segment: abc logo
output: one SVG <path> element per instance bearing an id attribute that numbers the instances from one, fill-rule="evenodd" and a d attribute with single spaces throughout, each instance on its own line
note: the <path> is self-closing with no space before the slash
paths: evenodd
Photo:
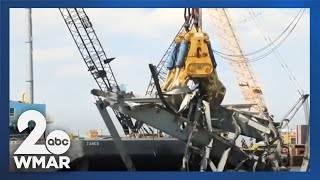
<path id="1" fill-rule="evenodd" d="M 59 155 L 64 153 L 69 149 L 70 145 L 70 139 L 68 135 L 68 134 L 63 131 L 59 130 L 54 130 L 56 131 L 53 131 L 47 136 L 46 141 L 46 146 L 48 150 L 49 151 L 54 154 L 55 154 Z"/>
<path id="2" fill-rule="evenodd" d="M 63 145 L 65 146 L 69 144 L 69 143 L 68 139 L 65 139 L 61 140 L 56 138 L 54 139 L 49 139 L 48 141 L 48 145 L 52 146 L 57 145 L 58 145 L 58 146 L 62 144 Z"/>

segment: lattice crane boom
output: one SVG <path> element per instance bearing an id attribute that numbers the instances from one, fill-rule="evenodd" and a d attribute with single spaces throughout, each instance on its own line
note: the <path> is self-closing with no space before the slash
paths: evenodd
<path id="1" fill-rule="evenodd" d="M 115 58 L 107 58 L 106 54 L 98 38 L 86 13 L 83 8 L 60 8 L 59 10 L 74 40 L 83 59 L 87 66 L 89 71 L 93 77 L 100 89 L 104 91 L 109 91 L 115 88 L 119 91 L 119 87 L 109 63 Z M 130 129 L 135 132 L 136 130 L 130 117 L 121 113 L 117 111 L 113 110 L 116 116 L 123 128 L 125 133 L 128 134 Z"/>
<path id="2" fill-rule="evenodd" d="M 169 46 L 165 53 L 160 60 L 156 67 L 158 74 L 158 78 L 160 83 L 163 83 L 166 79 L 167 73 L 168 75 L 168 70 L 164 67 L 167 59 L 171 51 L 173 50 L 175 42 L 174 38 L 170 45 Z M 151 76 L 150 81 L 145 94 L 147 95 L 151 95 L 155 89 L 155 86 L 153 78 Z M 178 32 L 175 37 L 179 34 L 183 31 L 184 27 L 182 26 Z"/>
<path id="3" fill-rule="evenodd" d="M 175 38 L 184 31 L 186 23 L 187 24 L 191 24 L 196 19 L 198 23 L 198 27 L 202 27 L 202 10 L 199 8 L 186 8 L 185 11 L 185 19 L 186 21 L 179 30 L 178 32 L 169 46 L 165 53 L 160 60 L 156 67 L 158 74 L 159 83 L 161 84 L 164 82 L 165 82 L 167 74 L 168 74 L 168 69 L 166 68 L 164 68 L 166 61 L 169 55 L 173 49 L 175 44 Z M 155 89 L 155 85 L 152 77 L 151 76 L 150 81 L 145 94 L 147 95 L 151 95 Z M 196 13 L 196 18 L 195 16 Z M 193 16 L 191 17 L 188 16 Z M 192 10 L 192 14 L 191 12 Z"/>
<path id="4" fill-rule="evenodd" d="M 267 111 L 266 105 L 264 100 L 262 91 L 259 85 L 256 77 L 249 62 L 247 57 L 244 56 L 244 53 L 241 47 L 239 40 L 236 35 L 233 27 L 226 11 L 226 9 L 220 8 L 213 8 L 208 10 L 212 21 L 216 31 L 221 31 L 216 33 L 221 35 L 221 39 L 220 37 L 221 43 L 229 51 L 228 54 L 234 55 L 229 59 L 229 63 L 234 71 L 236 78 L 242 94 L 246 103 L 250 104 L 254 104 L 254 109 L 261 113 L 266 113 Z"/>

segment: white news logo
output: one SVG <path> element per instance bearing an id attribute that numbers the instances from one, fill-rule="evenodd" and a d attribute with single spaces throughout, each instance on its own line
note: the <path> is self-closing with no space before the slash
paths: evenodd
<path id="1" fill-rule="evenodd" d="M 45 144 L 36 144 L 45 131 L 46 127 L 46 120 L 44 116 L 40 112 L 33 110 L 29 110 L 21 114 L 17 122 L 17 126 L 20 133 L 28 127 L 28 123 L 33 120 L 35 122 L 36 126 L 24 141 L 13 154 L 18 155 L 43 155 L 41 156 L 14 156 L 14 160 L 17 168 L 19 169 L 23 166 L 25 168 L 35 168 L 40 167 L 45 169 L 52 168 L 60 169 L 64 167 L 69 169 L 70 158 L 66 156 L 59 156 L 57 161 L 54 156 L 42 156 L 52 154 L 56 155 L 60 155 L 66 152 L 70 147 L 70 139 L 67 133 L 63 131 L 59 130 L 52 131 L 46 138 Z"/>

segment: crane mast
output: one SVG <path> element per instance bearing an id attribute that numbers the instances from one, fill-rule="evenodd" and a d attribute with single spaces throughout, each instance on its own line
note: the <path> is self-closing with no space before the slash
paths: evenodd
<path id="1" fill-rule="evenodd" d="M 213 8 L 208 10 L 212 21 L 216 31 L 221 31 L 216 33 L 221 36 L 220 40 L 222 45 L 229 51 L 230 56 L 229 63 L 233 70 L 237 80 L 238 85 L 244 98 L 245 103 L 252 104 L 255 111 L 257 111 L 262 114 L 267 113 L 267 110 L 262 91 L 259 85 L 255 75 L 249 62 L 247 57 L 245 56 L 240 44 L 239 40 L 236 35 L 230 20 L 226 11 L 226 9 L 222 8 Z"/>
<path id="2" fill-rule="evenodd" d="M 84 61 L 87 66 L 89 72 L 90 72 L 100 89 L 104 91 L 110 91 L 114 88 L 119 91 L 119 87 L 116 80 L 110 65 L 109 63 L 115 58 L 107 58 L 106 54 L 98 38 L 86 13 L 83 8 L 60 8 L 59 10 L 73 38 Z M 121 113 L 117 111 L 113 110 L 123 129 L 126 135 L 129 133 L 129 129 L 135 132 L 137 130 L 133 124 L 132 119 L 128 116 Z"/>

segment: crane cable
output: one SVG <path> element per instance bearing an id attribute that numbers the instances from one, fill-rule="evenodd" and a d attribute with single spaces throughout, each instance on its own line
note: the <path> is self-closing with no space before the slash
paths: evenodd
<path id="1" fill-rule="evenodd" d="M 293 30 L 298 22 L 299 22 L 304 11 L 305 10 L 300 9 L 296 16 L 294 18 L 291 22 L 283 31 L 283 32 L 267 45 L 264 47 L 260 49 L 250 53 L 244 54 L 238 54 L 236 55 L 232 54 L 228 54 L 215 50 L 212 51 L 214 52 L 221 55 L 233 57 L 251 56 L 260 52 L 266 49 L 276 43 L 281 37 L 285 35 L 285 34 L 289 29 L 289 31 L 288 35 Z M 282 43 L 288 36 L 287 34 L 280 42 L 277 46 L 282 44 Z M 293 26 L 293 24 L 295 21 L 296 23 Z M 266 54 L 269 52 L 265 53 Z M 291 26 L 291 30 L 290 28 Z"/>
<path id="2" fill-rule="evenodd" d="M 280 64 L 282 68 L 286 71 L 289 78 L 293 83 L 296 87 L 299 94 L 301 95 L 305 94 L 304 93 L 300 85 L 295 77 L 289 68 L 289 67 L 284 59 L 279 52 L 279 50 L 270 42 L 272 41 L 270 37 L 264 30 L 261 23 L 260 22 L 255 13 L 253 10 L 250 10 L 249 13 L 253 18 L 255 23 L 257 26 L 262 35 L 263 35 L 266 42 L 271 44 L 273 52 L 276 58 Z M 306 9 L 303 9 L 303 10 L 299 19 L 301 18 Z"/>
<path id="3" fill-rule="evenodd" d="M 246 60 L 240 61 L 236 59 L 232 59 L 228 57 L 226 57 L 218 53 L 215 54 L 221 57 L 226 60 L 232 61 L 236 61 L 242 63 L 240 62 L 244 63 L 251 62 L 255 62 L 262 59 L 270 54 L 274 52 L 274 49 L 272 49 L 267 52 L 257 57 L 253 58 L 252 57 L 249 61 L 247 57 L 243 56 L 243 58 Z M 302 16 L 302 15 L 301 13 L 297 21 L 294 25 L 290 30 L 286 36 L 282 39 L 280 43 L 274 46 L 274 48 L 278 48 L 287 38 L 288 37 L 289 37 L 297 25 L 300 20 Z"/>

